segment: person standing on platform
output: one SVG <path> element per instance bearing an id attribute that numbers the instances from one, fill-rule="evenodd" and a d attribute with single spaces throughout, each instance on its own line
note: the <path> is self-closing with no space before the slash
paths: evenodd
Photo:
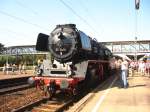
<path id="1" fill-rule="evenodd" d="M 19 74 L 22 74 L 22 64 L 19 64 Z"/>
<path id="2" fill-rule="evenodd" d="M 123 58 L 123 62 L 121 64 L 121 73 L 123 85 L 124 88 L 127 88 L 128 84 L 127 80 L 128 72 L 128 63 L 125 58 L 124 60 Z"/>
<path id="3" fill-rule="evenodd" d="M 3 70 L 4 74 L 6 74 L 6 70 L 7 70 L 6 64 L 4 64 Z"/>
<path id="4" fill-rule="evenodd" d="M 146 65 L 145 67 L 145 62 L 142 60 L 139 64 L 139 70 L 142 76 L 143 75 L 144 76 L 145 75 L 145 71 Z"/>
<path id="5" fill-rule="evenodd" d="M 16 65 L 14 63 L 12 66 L 12 71 L 14 74 L 16 67 Z"/>
<path id="6" fill-rule="evenodd" d="M 150 60 L 147 60 L 146 63 L 145 67 L 146 65 L 146 68 L 147 74 L 150 79 Z"/>
<path id="7" fill-rule="evenodd" d="M 133 78 L 134 74 L 134 70 L 136 70 L 136 64 L 134 60 L 132 60 L 130 64 L 131 70 L 131 75 Z"/>
<path id="8" fill-rule="evenodd" d="M 24 64 L 22 64 L 22 69 L 24 74 L 27 74 L 26 69 L 26 65 Z"/>

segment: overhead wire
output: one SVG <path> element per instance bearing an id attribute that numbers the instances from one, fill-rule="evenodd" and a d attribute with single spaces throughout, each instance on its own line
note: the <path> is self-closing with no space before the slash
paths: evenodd
<path id="1" fill-rule="evenodd" d="M 79 3 L 82 7 L 83 9 L 87 14 L 89 19 L 90 17 L 91 20 L 94 24 L 95 25 L 97 26 L 98 25 L 99 28 L 100 26 L 102 31 L 103 30 L 101 25 L 97 24 L 96 19 L 94 17 L 92 14 L 93 13 L 90 13 L 86 5 L 86 3 L 83 3 L 82 0 L 81 0 L 77 2 L 81 2 Z"/>
<path id="2" fill-rule="evenodd" d="M 0 31 L 5 31 L 9 33 L 11 33 L 17 35 L 17 36 L 22 35 L 25 37 L 29 36 L 23 33 L 17 32 L 16 32 L 7 28 L 0 28 Z"/>
<path id="3" fill-rule="evenodd" d="M 97 33 L 98 37 L 99 35 L 99 33 L 95 30 L 93 26 L 91 25 L 82 17 L 71 7 L 65 2 L 62 0 L 58 0 L 65 6 L 75 15 L 81 20 L 89 27 L 96 33 Z"/>
<path id="4" fill-rule="evenodd" d="M 30 7 L 29 6 L 24 4 L 18 0 L 14 1 L 20 6 L 26 8 L 27 9 L 35 15 L 38 15 L 38 12 L 34 10 Z"/>
<path id="5" fill-rule="evenodd" d="M 46 30 L 47 31 L 48 30 L 50 30 L 39 25 L 28 21 L 24 19 L 10 14 L 6 12 L 0 10 L 0 12 L 1 14 L 6 16 L 9 17 L 14 18 L 12 19 L 18 20 L 27 24 L 29 24 L 35 27 L 39 27 L 38 28 Z"/>
<path id="6" fill-rule="evenodd" d="M 30 21 L 15 15 L 14 15 L 2 10 L 0 10 L 0 14 L 6 16 L 15 20 L 20 21 L 27 24 L 31 25 L 37 28 L 39 28 L 46 31 L 48 31 L 50 30 L 38 24 L 31 22 Z M 14 38 L 21 37 L 19 36 L 23 37 L 21 36 L 26 37 L 27 37 L 29 36 L 25 34 L 17 31 L 17 32 L 14 31 L 7 28 L 0 28 L 1 29 L 3 29 L 1 30 L 8 32 L 5 34 L 10 35 Z M 17 0 L 16 1 L 16 3 L 23 8 L 29 9 L 27 10 L 29 11 L 33 14 L 37 16 L 38 14 L 39 16 L 38 12 L 29 7 L 28 5 L 24 4 L 21 2 Z"/>
<path id="7" fill-rule="evenodd" d="M 7 29 L 7 28 L 0 28 L 0 32 L 2 32 L 1 35 L 6 35 L 12 38 L 7 40 L 7 42 L 4 44 L 7 45 L 8 43 L 11 43 L 12 40 L 20 40 L 20 37 L 22 37 L 21 40 L 25 40 L 26 39 L 26 37 L 29 37 L 29 35 L 20 32 L 16 32 L 10 29 Z M 16 41 L 17 43 L 18 41 Z M 20 43 L 18 43 L 19 45 Z M 13 39 L 11 40 L 11 39 Z M 4 32 L 4 33 L 3 32 Z M 6 32 L 6 33 L 5 33 Z M 10 46 L 10 45 L 9 45 Z"/>

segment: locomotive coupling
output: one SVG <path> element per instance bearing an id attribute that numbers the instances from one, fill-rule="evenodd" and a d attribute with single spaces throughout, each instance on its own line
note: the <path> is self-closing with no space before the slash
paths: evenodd
<path id="1" fill-rule="evenodd" d="M 53 94 L 56 92 L 56 84 L 55 80 L 52 80 L 49 84 L 49 92 Z"/>

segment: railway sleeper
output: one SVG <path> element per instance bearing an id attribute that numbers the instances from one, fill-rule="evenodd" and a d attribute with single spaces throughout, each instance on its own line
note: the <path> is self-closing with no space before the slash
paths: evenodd
<path id="1" fill-rule="evenodd" d="M 36 107 L 31 111 L 34 112 L 55 112 L 55 110 L 53 109 L 54 110 L 45 108 Z"/>
<path id="2" fill-rule="evenodd" d="M 40 106 L 47 108 L 58 108 L 58 106 L 63 106 L 61 105 L 57 105 L 47 104 L 43 104 Z"/>

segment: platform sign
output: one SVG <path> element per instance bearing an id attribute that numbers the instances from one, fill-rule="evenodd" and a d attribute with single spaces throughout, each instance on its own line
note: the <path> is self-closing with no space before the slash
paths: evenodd
<path id="1" fill-rule="evenodd" d="M 139 10 L 140 4 L 140 0 L 135 0 L 135 9 L 138 10 Z"/>

